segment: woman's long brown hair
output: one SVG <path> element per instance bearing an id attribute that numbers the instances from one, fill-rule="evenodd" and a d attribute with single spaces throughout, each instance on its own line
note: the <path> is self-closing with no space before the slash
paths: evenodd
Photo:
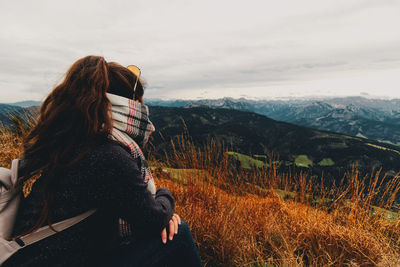
<path id="1" fill-rule="evenodd" d="M 22 187 L 24 183 L 30 178 L 33 172 L 42 171 L 47 174 L 40 177 L 43 188 L 43 208 L 39 219 L 34 227 L 28 233 L 37 229 L 47 222 L 51 226 L 50 213 L 53 186 L 57 178 L 55 173 L 63 168 L 70 167 L 86 154 L 92 147 L 108 138 L 112 128 L 112 120 L 110 110 L 111 105 L 106 96 L 108 92 L 133 99 L 140 99 L 143 95 L 143 88 L 141 80 L 138 84 L 135 95 L 133 95 L 133 86 L 137 77 L 127 69 L 116 63 L 107 63 L 103 57 L 95 56 L 87 56 L 77 61 L 69 68 L 63 81 L 57 86 L 53 90 L 44 101 L 40 109 L 40 113 L 37 123 L 25 139 L 24 146 L 24 156 L 27 160 L 27 165 L 19 182 L 18 186 Z M 79 155 L 75 153 L 79 146 Z"/>

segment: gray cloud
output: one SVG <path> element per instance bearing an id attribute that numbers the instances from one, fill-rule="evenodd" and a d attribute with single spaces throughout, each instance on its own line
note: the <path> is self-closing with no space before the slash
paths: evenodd
<path id="1" fill-rule="evenodd" d="M 347 1 L 343 0 L 329 1 L 308 0 L 258 1 L 189 1 L 185 0 L 163 1 L 72 1 L 66 2 L 37 0 L 33 1 L 0 2 L 0 103 L 31 98 L 42 99 L 62 77 L 67 68 L 77 59 L 88 54 L 104 55 L 108 61 L 116 61 L 124 65 L 135 64 L 141 66 L 144 76 L 148 83 L 147 97 L 172 98 L 179 96 L 188 98 L 230 96 L 266 97 L 276 93 L 282 96 L 293 95 L 293 90 L 307 94 L 321 94 L 340 91 L 350 94 L 365 92 L 371 95 L 378 93 L 390 96 L 395 94 L 399 86 L 400 37 L 398 33 L 400 2 L 388 0 L 382 1 L 363 0 Z M 375 85 L 380 83 L 382 78 L 382 88 L 378 91 Z"/>

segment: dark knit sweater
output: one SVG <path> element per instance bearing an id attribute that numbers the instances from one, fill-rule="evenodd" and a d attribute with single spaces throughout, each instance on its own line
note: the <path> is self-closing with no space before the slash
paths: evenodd
<path id="1" fill-rule="evenodd" d="M 174 201 L 169 191 L 162 188 L 158 189 L 155 200 L 147 189 L 142 177 L 137 161 L 121 146 L 111 141 L 106 141 L 89 152 L 75 165 L 57 173 L 53 199 L 51 203 L 50 214 L 53 223 L 76 216 L 88 210 L 96 208 L 96 212 L 88 218 L 74 226 L 19 251 L 6 262 L 3 266 L 97 266 L 119 247 L 118 218 L 123 218 L 131 224 L 134 233 L 133 242 L 135 237 L 140 236 L 160 235 L 161 230 L 166 227 L 174 212 Z M 36 223 L 43 205 L 42 186 L 40 178 L 34 185 L 31 194 L 26 198 L 21 200 L 15 227 L 14 235 L 18 235 L 30 229 Z"/>

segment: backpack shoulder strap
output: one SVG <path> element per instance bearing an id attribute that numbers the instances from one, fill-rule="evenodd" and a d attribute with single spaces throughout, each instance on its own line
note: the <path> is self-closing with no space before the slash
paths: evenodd
<path id="1" fill-rule="evenodd" d="M 48 226 L 43 227 L 32 233 L 26 235 L 22 237 L 11 241 L 0 238 L 0 266 L 9 258 L 13 255 L 19 250 L 27 246 L 37 242 L 55 234 L 60 231 L 62 231 L 78 223 L 86 218 L 95 212 L 95 208 L 75 217 L 62 221 L 53 225 L 53 227 L 56 231 L 54 231 Z"/>
<path id="2" fill-rule="evenodd" d="M 93 213 L 97 210 L 93 209 L 84 213 L 72 218 L 67 219 L 63 221 L 56 223 L 52 225 L 53 230 L 49 226 L 45 226 L 31 233 L 21 237 L 16 240 L 16 242 L 20 244 L 22 246 L 27 246 L 53 235 L 66 229 L 78 223 L 93 214 Z"/>
<path id="3" fill-rule="evenodd" d="M 18 178 L 18 171 L 19 159 L 14 159 L 11 164 L 11 184 L 14 185 L 15 185 L 16 182 Z"/>

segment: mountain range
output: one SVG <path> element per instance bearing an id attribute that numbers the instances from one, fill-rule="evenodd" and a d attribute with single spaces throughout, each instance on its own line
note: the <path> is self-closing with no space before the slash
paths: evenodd
<path id="1" fill-rule="evenodd" d="M 282 121 L 321 130 L 331 131 L 397 145 L 400 145 L 400 99 L 385 100 L 383 99 L 371 99 L 363 97 L 343 97 L 341 98 L 299 99 L 277 100 L 257 100 L 225 98 L 217 99 L 193 100 L 156 100 L 154 99 L 146 100 L 146 103 L 152 106 L 181 107 L 189 108 L 192 107 L 201 107 L 220 108 L 254 112 L 279 121 Z M 23 101 L 5 105 L 0 103 L 0 114 L 9 113 L 13 111 L 21 110 L 20 107 L 40 106 L 40 101 Z M 0 115 L 1 121 L 8 120 L 4 115 Z"/>
<path id="2" fill-rule="evenodd" d="M 256 100 L 224 98 L 213 100 L 173 100 L 169 101 L 157 100 L 150 100 L 146 102 L 150 105 L 172 107 L 203 107 L 232 109 L 244 111 L 250 111 L 261 114 L 276 120 L 287 122 L 316 129 L 331 131 L 393 144 L 400 145 L 400 99 L 391 100 L 371 99 L 361 97 L 347 97 L 343 98 L 310 99 L 304 100 L 300 99 L 284 100 Z"/>
<path id="3" fill-rule="evenodd" d="M 42 102 L 40 101 L 26 100 L 28 101 L 22 101 L 10 103 L 4 103 L 6 104 L 14 106 L 23 107 L 29 107 L 36 106 L 40 106 Z"/>

